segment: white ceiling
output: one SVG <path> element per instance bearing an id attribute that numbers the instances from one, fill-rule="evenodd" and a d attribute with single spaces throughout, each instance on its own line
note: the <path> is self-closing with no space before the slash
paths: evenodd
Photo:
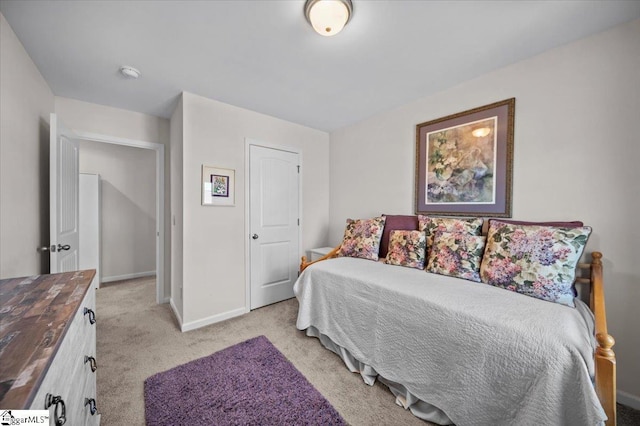
<path id="1" fill-rule="evenodd" d="M 355 14 L 343 32 L 331 38 L 315 34 L 303 16 L 304 0 L 260 1 L 24 1 L 0 0 L 0 10 L 56 95 L 169 118 L 180 92 L 185 91 L 329 132 L 390 109 L 563 44 L 640 17 L 640 1 L 392 1 L 353 0 Z M 117 73 L 121 65 L 133 65 L 143 73 L 139 80 L 128 80 Z"/>

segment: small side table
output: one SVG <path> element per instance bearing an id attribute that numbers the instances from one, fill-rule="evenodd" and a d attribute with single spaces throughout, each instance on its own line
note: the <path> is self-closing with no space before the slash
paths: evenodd
<path id="1" fill-rule="evenodd" d="M 310 250 L 310 261 L 314 261 L 327 254 L 332 250 L 335 248 L 333 247 L 322 247 L 320 248 L 315 248 Z"/>

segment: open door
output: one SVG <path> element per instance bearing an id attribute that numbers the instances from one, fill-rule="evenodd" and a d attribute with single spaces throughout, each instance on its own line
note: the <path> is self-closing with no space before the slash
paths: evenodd
<path id="1" fill-rule="evenodd" d="M 56 273 L 78 270 L 79 264 L 79 141 L 57 119 L 56 114 L 52 113 L 50 117 L 50 243 L 49 247 L 50 255 L 50 273 Z"/>

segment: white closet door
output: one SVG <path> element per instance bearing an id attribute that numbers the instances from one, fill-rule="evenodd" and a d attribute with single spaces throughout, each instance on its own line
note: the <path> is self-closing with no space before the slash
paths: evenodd
<path id="1" fill-rule="evenodd" d="M 299 254 L 299 175 L 298 171 L 299 155 L 295 153 L 251 145 L 250 150 L 250 206 L 251 248 L 250 252 L 251 284 L 250 305 L 253 309 L 293 297 L 293 285 L 297 277 Z"/>

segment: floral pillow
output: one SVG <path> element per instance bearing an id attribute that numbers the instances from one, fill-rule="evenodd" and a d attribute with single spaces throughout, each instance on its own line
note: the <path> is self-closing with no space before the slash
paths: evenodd
<path id="1" fill-rule="evenodd" d="M 573 286 L 577 265 L 592 229 L 587 226 L 573 228 L 508 224 L 500 221 L 492 221 L 487 238 L 487 244 L 480 272 L 482 282 L 540 299 L 575 307 Z"/>
<path id="2" fill-rule="evenodd" d="M 358 219 L 360 220 L 347 219 L 347 223 L 342 244 L 337 256 L 363 258 L 377 261 L 380 246 L 380 242 L 385 222 L 385 216 L 368 219 Z"/>
<path id="3" fill-rule="evenodd" d="M 392 230 L 390 236 L 388 252 L 385 259 L 385 263 L 392 265 L 411 267 L 419 269 L 424 269 L 426 252 L 426 236 L 424 232 L 413 230 Z"/>
<path id="4" fill-rule="evenodd" d="M 418 229 L 426 233 L 427 241 L 427 246 L 429 253 L 433 244 L 433 237 L 436 232 L 453 232 L 479 236 L 482 232 L 483 219 L 479 218 L 462 219 L 456 218 L 430 217 L 422 215 L 418 215 L 419 225 Z"/>
<path id="5" fill-rule="evenodd" d="M 465 279 L 477 282 L 481 282 L 480 276 L 479 272 L 484 250 L 486 238 L 483 236 L 471 235 L 461 232 L 436 232 L 433 238 L 433 244 L 429 255 L 427 267 L 428 272 Z"/>
<path id="6" fill-rule="evenodd" d="M 418 230 L 418 216 L 412 215 L 388 215 L 382 214 L 385 218 L 385 223 L 381 241 L 379 256 L 385 258 L 388 252 L 390 235 L 393 230 Z"/>

